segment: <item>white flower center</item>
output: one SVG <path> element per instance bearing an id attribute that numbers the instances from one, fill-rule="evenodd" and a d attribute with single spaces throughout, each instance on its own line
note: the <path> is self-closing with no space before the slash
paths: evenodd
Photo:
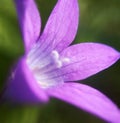
<path id="1" fill-rule="evenodd" d="M 64 65 L 62 64 L 66 64 L 70 61 L 69 58 L 61 58 L 59 53 L 55 50 L 54 50 L 50 53 L 42 52 L 36 53 L 38 54 L 37 56 L 35 51 L 35 53 L 31 50 L 29 54 L 28 55 L 27 59 L 27 63 L 33 74 L 35 78 L 42 88 L 47 88 L 58 85 L 64 83 L 63 77 L 61 76 L 60 75 L 61 71 L 60 68 Z"/>
<path id="2" fill-rule="evenodd" d="M 56 67 L 59 68 L 60 68 L 64 65 L 62 64 L 65 63 L 69 62 L 69 59 L 67 58 L 60 59 L 60 57 L 59 53 L 55 50 L 53 50 L 51 54 Z"/>

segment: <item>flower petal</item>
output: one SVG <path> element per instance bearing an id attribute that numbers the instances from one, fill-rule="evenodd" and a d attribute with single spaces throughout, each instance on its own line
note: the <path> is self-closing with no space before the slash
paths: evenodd
<path id="1" fill-rule="evenodd" d="M 47 90 L 48 94 L 52 96 L 60 99 L 76 106 L 79 108 L 80 108 L 97 116 L 104 119 L 105 120 L 109 122 L 116 123 L 120 123 L 120 112 L 116 105 L 113 102 L 100 92 L 95 89 L 90 87 L 90 86 L 85 85 L 76 83 L 66 83 L 63 85 L 58 87 L 52 88 Z"/>
<path id="2" fill-rule="evenodd" d="M 25 62 L 26 62 L 24 58 L 22 58 L 17 65 L 16 69 L 15 69 L 11 75 L 7 84 L 7 85 L 3 98 L 4 98 L 10 101 L 18 103 L 33 103 L 44 102 L 48 101 L 48 97 L 45 92 L 41 89 L 39 84 L 37 83 L 28 67 Z"/>
<path id="3" fill-rule="evenodd" d="M 49 46 L 53 49 L 57 49 L 55 50 L 59 51 L 63 50 L 66 47 L 74 40 L 77 30 L 78 26 L 79 10 L 78 5 L 78 1 L 76 0 L 58 0 L 58 1 L 49 18 L 42 35 L 40 39 L 40 43 L 42 44 L 42 48 L 44 44 L 47 48 Z"/>
<path id="4" fill-rule="evenodd" d="M 28 51 L 30 49 L 34 42 L 36 42 L 40 34 L 41 22 L 41 21 L 37 7 L 34 1 L 35 0 L 15 0 L 16 10 L 17 8 L 18 17 L 22 33 L 24 42 L 25 44 L 25 50 Z"/>
<path id="5" fill-rule="evenodd" d="M 66 58 L 64 57 L 69 58 L 69 63 L 65 64 L 61 69 L 61 72 L 64 78 L 64 81 L 67 81 L 80 80 L 84 79 L 101 71 L 107 68 L 116 62 L 120 57 L 120 53 L 118 52 L 114 49 L 106 45 L 97 43 L 82 43 L 80 44 L 74 45 L 69 47 L 62 52 L 61 55 L 61 59 Z"/>

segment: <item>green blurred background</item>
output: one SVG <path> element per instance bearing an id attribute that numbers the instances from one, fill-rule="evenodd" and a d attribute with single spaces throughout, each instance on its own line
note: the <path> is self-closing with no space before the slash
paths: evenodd
<path id="1" fill-rule="evenodd" d="M 79 0 L 80 10 L 80 23 L 77 36 L 76 37 L 75 43 L 88 41 L 105 43 L 111 46 L 120 51 L 120 0 Z M 0 105 L 0 123 L 105 123 L 105 122 L 94 116 L 68 104 L 59 100 L 53 99 L 46 105 L 28 106 L 22 106 L 3 104 Z M 9 69 L 16 59 L 24 53 L 23 45 L 21 36 L 15 10 L 14 4 L 12 0 L 0 0 L 0 91 L 2 91 L 9 72 Z M 81 82 L 91 86 L 101 91 L 105 94 L 110 98 L 120 107 L 120 63 L 119 61 L 108 69 Z M 56 2 L 56 0 L 37 0 L 38 7 L 41 13 L 43 25 L 42 30 L 44 26 L 50 13 Z"/>

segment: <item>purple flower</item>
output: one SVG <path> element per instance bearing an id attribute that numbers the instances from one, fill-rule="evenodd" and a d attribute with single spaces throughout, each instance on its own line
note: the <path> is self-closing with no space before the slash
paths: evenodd
<path id="1" fill-rule="evenodd" d="M 97 90 L 89 86 L 83 84 L 75 83 L 74 81 L 80 80 L 84 79 L 101 71 L 107 68 L 116 62 L 120 57 L 120 53 L 114 49 L 110 47 L 103 44 L 95 43 L 82 43 L 70 46 L 69 46 L 74 39 L 77 31 L 78 25 L 79 11 L 78 4 L 77 0 L 59 0 L 54 8 L 42 33 L 40 35 L 41 20 L 36 6 L 33 0 L 15 0 L 15 3 L 17 10 L 25 48 L 25 54 L 19 60 L 15 68 L 9 81 L 8 86 L 5 93 L 6 98 L 12 101 L 23 103 L 34 103 L 47 102 L 49 99 L 49 97 L 54 97 L 63 100 L 97 116 L 102 118 L 107 121 L 116 123 L 120 122 L 120 112 L 116 105 L 103 94 Z"/>

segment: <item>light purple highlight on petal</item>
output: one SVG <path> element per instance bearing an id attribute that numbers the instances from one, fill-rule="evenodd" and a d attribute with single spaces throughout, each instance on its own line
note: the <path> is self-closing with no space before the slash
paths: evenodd
<path id="1" fill-rule="evenodd" d="M 54 88 L 48 89 L 47 91 L 50 96 L 55 97 L 67 102 L 76 106 L 79 108 L 80 108 L 97 116 L 104 119 L 105 120 L 112 123 L 120 123 L 120 112 L 119 110 L 113 102 L 100 92 L 95 89 L 90 87 L 86 85 L 75 83 L 65 83 L 64 85 Z"/>
<path id="2" fill-rule="evenodd" d="M 18 15 L 18 17 L 22 33 L 24 42 L 25 44 L 25 49 L 27 53 L 31 47 L 32 46 L 34 42 L 36 42 L 40 34 L 41 22 L 41 21 L 40 17 L 39 12 L 35 3 L 34 0 L 15 0 L 16 7 Z"/>
<path id="3" fill-rule="evenodd" d="M 48 101 L 48 97 L 46 93 L 45 93 L 43 89 L 40 88 L 40 86 L 34 78 L 31 72 L 28 67 L 24 58 L 22 58 L 18 63 L 16 68 L 13 72 L 11 76 L 9 82 L 8 80 L 7 86 L 5 91 L 4 98 L 10 101 L 20 103 L 27 103 L 27 104 L 31 103 L 35 103 L 46 102 Z"/>
<path id="4" fill-rule="evenodd" d="M 70 62 L 62 67 L 61 70 L 61 72 L 63 76 L 65 81 L 81 80 L 86 78 L 99 72 L 109 67 L 117 61 L 120 57 L 120 53 L 118 52 L 114 49 L 106 45 L 97 43 L 83 43 L 75 45 L 69 47 L 63 51 L 60 55 L 61 55 L 61 58 L 64 57 L 62 58 L 66 57 L 70 59 Z"/>
<path id="5" fill-rule="evenodd" d="M 54 50 L 60 51 L 67 47 L 74 39 L 77 32 L 78 24 L 79 13 L 78 2 L 77 0 L 58 0 L 58 1 L 49 18 L 42 35 L 40 39 L 41 47 L 51 47 L 51 49 L 56 49 Z"/>

